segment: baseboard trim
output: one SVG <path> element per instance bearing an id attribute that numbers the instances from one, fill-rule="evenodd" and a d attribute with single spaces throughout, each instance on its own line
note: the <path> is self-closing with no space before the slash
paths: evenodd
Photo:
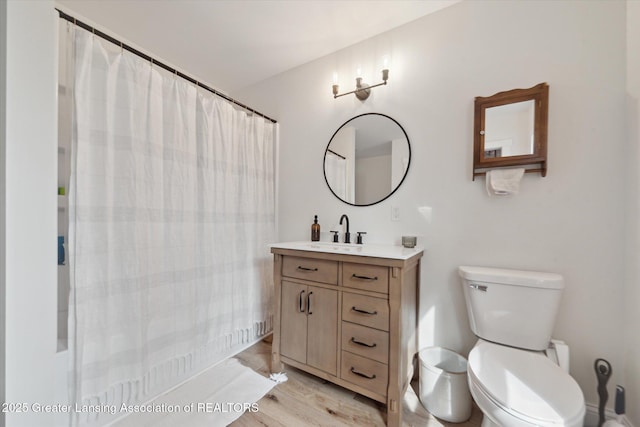
<path id="1" fill-rule="evenodd" d="M 599 410 L 597 405 L 586 403 L 586 411 L 584 427 L 597 427 L 599 419 Z M 609 409 L 605 409 L 605 416 L 606 420 L 616 419 L 617 415 L 615 412 Z M 635 427 L 627 417 L 623 414 L 620 419 L 620 422 L 626 427 Z"/>

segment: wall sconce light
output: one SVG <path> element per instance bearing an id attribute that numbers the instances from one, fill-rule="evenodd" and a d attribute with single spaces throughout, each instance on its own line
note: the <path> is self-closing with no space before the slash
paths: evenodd
<path id="1" fill-rule="evenodd" d="M 356 77 L 356 89 L 352 91 L 340 94 L 339 93 L 339 87 L 335 80 L 335 75 L 334 78 L 334 83 L 332 87 L 333 91 L 334 99 L 345 95 L 354 94 L 358 99 L 362 101 L 366 100 L 369 96 L 372 88 L 387 84 L 389 74 L 389 70 L 386 68 L 382 70 L 382 82 L 371 86 L 363 82 L 361 77 Z"/>

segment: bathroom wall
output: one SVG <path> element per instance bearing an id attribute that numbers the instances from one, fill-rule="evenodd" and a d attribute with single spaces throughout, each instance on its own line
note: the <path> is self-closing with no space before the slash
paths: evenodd
<path id="1" fill-rule="evenodd" d="M 627 413 L 630 419 L 634 420 L 635 426 L 640 425 L 640 380 L 640 341 L 637 336 L 640 325 L 640 260 L 640 175 L 639 171 L 640 159 L 640 134 L 639 130 L 640 118 L 640 2 L 633 0 L 627 0 L 627 84 L 628 156 L 628 219 L 625 223 L 627 227 L 627 273 L 625 295 L 626 312 L 625 321 L 625 357 L 627 404 Z"/>
<path id="2" fill-rule="evenodd" d="M 54 358 L 56 350 L 56 188 L 56 117 L 56 19 L 52 0 L 26 1 L 10 0 L 2 3 L 5 37 L 0 38 L 6 57 L 0 54 L 0 67 L 7 69 L 0 84 L 6 88 L 6 97 L 1 100 L 5 126 L 1 135 L 4 203 L 4 240 L 2 283 L 0 299 L 3 305 L 5 342 L 3 354 L 2 377 L 4 384 L 3 403 L 27 403 L 29 412 L 9 411 L 0 425 L 15 426 L 54 426 L 52 413 L 34 411 L 32 404 L 53 404 L 55 381 Z"/>
<path id="3" fill-rule="evenodd" d="M 342 213 L 350 215 L 351 231 L 366 231 L 365 242 L 399 242 L 402 234 L 417 234 L 426 247 L 420 293 L 420 346 L 440 345 L 466 354 L 476 341 L 469 328 L 456 268 L 461 264 L 482 265 L 559 272 L 567 281 L 554 336 L 571 344 L 571 371 L 583 390 L 588 403 L 597 403 L 593 362 L 600 356 L 613 363 L 612 384 L 631 384 L 628 402 L 638 402 L 638 360 L 623 362 L 625 320 L 621 308 L 626 297 L 637 296 L 637 289 L 624 286 L 625 274 L 625 126 L 625 1 L 466 1 L 282 74 L 233 95 L 280 121 L 280 169 L 279 228 L 281 241 L 308 239 L 314 214 L 318 214 L 325 241 Z M 473 97 L 488 96 L 503 90 L 530 87 L 542 82 L 550 84 L 549 129 L 549 168 L 547 177 L 527 173 L 518 196 L 511 198 L 488 198 L 482 177 L 472 182 Z M 326 187 L 322 170 L 324 150 L 333 132 L 350 117 L 367 112 L 389 114 L 405 128 L 411 142 L 412 156 L 409 173 L 401 188 L 390 198 L 372 207 L 352 207 L 337 200 Z M 389 85 L 373 89 L 371 97 L 363 104 L 353 96 L 332 99 L 332 74 L 337 71 L 342 92 L 354 89 L 356 68 L 361 67 L 365 83 L 378 83 L 384 55 L 390 55 Z M 626 327 L 629 337 L 637 332 L 640 322 L 635 314 Z M 638 355 L 637 343 L 625 346 L 629 355 Z M 391 210 L 399 207 L 400 221 L 391 221 Z"/>
<path id="4" fill-rule="evenodd" d="M 637 1 L 479 2 L 467 1 L 276 77 L 234 95 L 280 121 L 280 240 L 308 239 L 314 213 L 319 215 L 324 240 L 343 212 L 350 216 L 353 231 L 367 231 L 365 242 L 398 242 L 402 234 L 416 233 L 426 246 L 421 287 L 421 346 L 442 345 L 466 353 L 473 344 L 455 270 L 460 263 L 549 270 L 565 274 L 567 286 L 555 334 L 572 345 L 572 374 L 578 379 L 589 402 L 597 402 L 592 365 L 595 357 L 606 357 L 615 366 L 611 383 L 627 386 L 628 413 L 637 426 L 640 421 L 640 392 L 639 293 L 640 259 L 638 208 L 638 112 L 640 48 L 625 43 L 625 6 L 629 11 L 627 36 L 637 42 L 640 19 Z M 0 109 L 6 120 L 0 154 L 4 175 L 5 265 L 2 271 L 5 330 L 5 401 L 50 402 L 54 392 L 55 318 L 55 238 L 56 234 L 55 23 L 52 0 L 0 2 L 0 22 L 5 11 L 7 37 L 0 39 L 7 56 L 0 55 L 0 69 L 6 66 L 6 97 Z M 511 199 L 487 198 L 483 178 L 471 182 L 473 98 L 517 87 L 529 87 L 546 80 L 550 85 L 549 176 L 526 175 L 519 196 Z M 412 144 L 412 160 L 407 180 L 391 198 L 373 207 L 357 208 L 338 201 L 326 187 L 322 171 L 323 153 L 332 134 L 346 119 L 366 111 L 388 114 L 404 125 Z M 350 96 L 334 100 L 331 94 L 332 73 L 337 70 L 342 90 L 353 90 L 356 67 L 361 66 L 369 83 L 379 80 L 383 54 L 391 54 L 389 85 L 375 89 L 365 104 Z M 52 425 L 50 413 L 30 413 L 25 417 L 7 413 L 7 425 Z M 625 239 L 625 207 L 627 223 L 639 238 Z M 633 182 L 625 181 L 622 171 L 631 163 Z M 391 207 L 399 207 L 401 221 L 391 221 Z M 629 57 L 625 87 L 625 50 Z M 627 304 L 626 316 L 619 308 Z"/>

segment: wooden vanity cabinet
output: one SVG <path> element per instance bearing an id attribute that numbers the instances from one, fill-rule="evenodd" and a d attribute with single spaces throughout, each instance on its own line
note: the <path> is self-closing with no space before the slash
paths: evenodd
<path id="1" fill-rule="evenodd" d="M 401 426 L 402 399 L 413 374 L 413 359 L 417 351 L 417 294 L 422 251 L 417 251 L 401 259 L 299 250 L 275 246 L 270 250 L 274 255 L 275 310 L 274 335 L 272 347 L 272 372 L 280 372 L 283 368 L 282 363 L 298 368 L 387 405 L 387 426 Z"/>
<path id="2" fill-rule="evenodd" d="M 280 349 L 281 355 L 296 361 L 321 370 L 332 375 L 337 375 L 337 323 L 338 291 L 334 290 L 291 282 L 282 280 L 281 293 L 282 302 L 281 317 L 281 334 L 284 338 L 280 340 Z"/>

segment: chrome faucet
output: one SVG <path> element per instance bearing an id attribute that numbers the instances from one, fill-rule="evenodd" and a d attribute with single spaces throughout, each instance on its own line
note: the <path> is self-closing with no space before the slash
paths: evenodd
<path id="1" fill-rule="evenodd" d="M 350 243 L 350 238 L 349 223 L 349 219 L 347 215 L 345 214 L 343 214 L 340 219 L 340 220 L 339 224 L 342 225 L 344 219 L 345 220 L 346 218 L 346 230 L 344 239 L 344 243 Z"/>

